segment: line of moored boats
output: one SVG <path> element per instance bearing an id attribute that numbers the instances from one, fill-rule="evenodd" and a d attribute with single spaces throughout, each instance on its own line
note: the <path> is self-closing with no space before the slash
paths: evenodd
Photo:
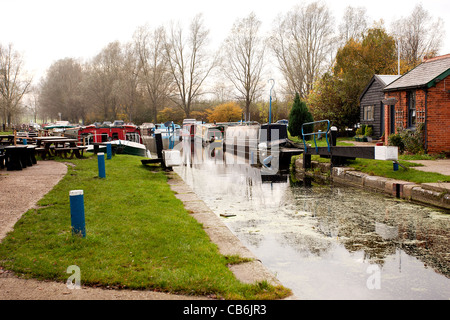
<path id="1" fill-rule="evenodd" d="M 65 136 L 78 139 L 78 144 L 88 146 L 87 151 L 93 151 L 95 145 L 106 148 L 106 143 L 111 143 L 117 146 L 117 152 L 132 154 L 151 158 L 147 142 L 152 139 L 154 135 L 160 133 L 162 138 L 166 140 L 165 148 L 171 149 L 178 143 L 182 141 L 193 143 L 200 143 L 204 147 L 211 143 L 233 145 L 244 145 L 259 148 L 263 147 L 269 149 L 275 146 L 280 147 L 289 144 L 286 123 L 262 124 L 255 122 L 242 122 L 205 123 L 192 119 L 185 119 L 181 126 L 171 121 L 159 124 L 145 123 L 139 126 L 119 120 L 112 122 L 96 123 L 84 126 L 70 124 L 66 121 L 60 121 L 42 128 L 38 135 L 46 135 Z M 16 133 L 23 136 L 32 133 Z"/>

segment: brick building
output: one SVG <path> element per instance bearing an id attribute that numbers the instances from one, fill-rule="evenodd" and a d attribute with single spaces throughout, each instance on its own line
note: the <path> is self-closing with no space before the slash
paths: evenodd
<path id="1" fill-rule="evenodd" d="M 388 134 L 396 132 L 399 128 L 415 130 L 419 124 L 423 124 L 424 128 L 425 150 L 429 153 L 450 153 L 450 54 L 425 60 L 421 64 L 393 82 L 384 88 L 384 92 L 385 98 L 383 102 L 385 106 L 384 110 L 385 142 L 387 144 Z"/>

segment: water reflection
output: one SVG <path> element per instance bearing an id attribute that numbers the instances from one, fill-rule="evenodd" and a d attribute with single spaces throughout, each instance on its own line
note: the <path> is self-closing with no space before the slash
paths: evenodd
<path id="1" fill-rule="evenodd" d="M 351 188 L 340 188 L 328 186 L 314 186 L 310 188 L 290 183 L 287 173 L 274 176 L 261 175 L 260 168 L 242 164 L 227 165 L 207 161 L 202 163 L 175 168 L 176 172 L 182 177 L 216 214 L 234 214 L 233 218 L 223 218 L 226 224 L 261 260 L 300 299 L 450 299 L 450 264 L 449 245 L 450 217 L 437 210 Z"/>

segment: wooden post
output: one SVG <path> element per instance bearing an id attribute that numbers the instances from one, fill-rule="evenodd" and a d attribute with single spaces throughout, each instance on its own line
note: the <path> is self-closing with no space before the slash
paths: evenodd
<path id="1" fill-rule="evenodd" d="M 337 140 L 337 134 L 338 132 L 336 127 L 334 126 L 330 128 L 331 140 L 331 146 L 336 146 Z"/>
<path id="2" fill-rule="evenodd" d="M 303 155 L 303 169 L 310 169 L 311 167 L 311 155 L 304 152 Z"/>
<path id="3" fill-rule="evenodd" d="M 156 144 L 157 154 L 158 159 L 160 159 L 162 168 L 165 169 L 166 169 L 166 167 L 164 161 L 162 152 L 163 148 L 163 145 L 161 133 L 157 133 L 156 135 L 155 133 L 155 140 Z"/>

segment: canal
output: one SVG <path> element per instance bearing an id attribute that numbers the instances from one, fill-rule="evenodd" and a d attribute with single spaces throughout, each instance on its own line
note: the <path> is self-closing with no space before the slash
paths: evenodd
<path id="1" fill-rule="evenodd" d="M 288 174 L 267 175 L 261 173 L 261 168 L 242 163 L 218 163 L 210 159 L 173 168 L 202 200 L 221 218 L 225 224 L 277 277 L 298 299 L 427 299 L 450 299 L 450 257 L 449 246 L 450 216 L 440 210 L 409 203 L 401 200 L 349 187 L 323 186 L 304 186 L 300 183 L 291 181 Z"/>

